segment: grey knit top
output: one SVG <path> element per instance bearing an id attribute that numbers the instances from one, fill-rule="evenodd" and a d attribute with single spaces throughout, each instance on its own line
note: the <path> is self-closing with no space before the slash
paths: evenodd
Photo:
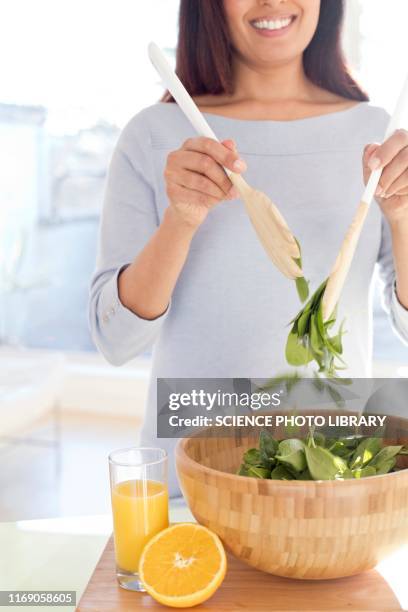
<path id="1" fill-rule="evenodd" d="M 144 110 L 132 118 L 121 134 L 110 166 L 102 219 L 96 271 L 92 282 L 90 304 L 90 324 L 96 346 L 112 364 L 120 365 L 153 346 L 152 370 L 142 438 L 142 444 L 166 446 L 171 456 L 174 440 L 156 440 L 156 378 L 268 377 L 289 371 L 284 356 L 289 321 L 298 313 L 299 305 L 294 283 L 286 279 L 271 263 L 258 240 L 240 200 L 221 203 L 209 215 L 196 234 L 166 313 L 154 321 L 144 320 L 124 307 L 118 298 L 117 275 L 121 268 L 132 261 L 160 224 L 167 203 L 163 173 L 168 153 L 180 147 L 184 140 L 194 135 L 193 129 L 175 104 L 160 103 Z M 305 274 L 314 290 L 328 275 L 363 191 L 362 154 L 365 144 L 383 139 L 387 120 L 387 112 L 368 103 L 361 103 L 347 110 L 312 118 L 285 122 L 239 120 L 208 114 L 206 118 L 220 139 L 233 138 L 249 167 L 245 177 L 251 185 L 267 193 L 279 207 L 303 247 Z M 374 269 L 378 264 L 384 284 L 384 302 L 394 329 L 403 339 L 408 340 L 408 312 L 399 304 L 394 290 L 395 278 L 389 228 L 375 201 L 369 213 L 339 307 L 339 319 L 347 318 L 343 355 L 349 367 L 346 376 L 370 377 L 372 357 L 372 305 L 371 286 Z M 174 470 L 170 469 L 170 489 L 173 495 L 178 491 Z"/>

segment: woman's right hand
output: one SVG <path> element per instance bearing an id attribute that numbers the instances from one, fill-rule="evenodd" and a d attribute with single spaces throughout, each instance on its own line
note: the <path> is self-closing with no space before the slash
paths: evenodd
<path id="1" fill-rule="evenodd" d="M 246 163 L 238 156 L 234 141 L 226 140 L 221 143 L 208 138 L 198 137 L 189 139 L 177 150 L 170 153 L 167 158 L 167 162 L 164 174 L 168 199 L 172 208 L 180 219 L 190 227 L 197 228 L 205 219 L 209 211 L 217 204 L 222 201 L 236 199 L 238 195 L 223 167 L 227 168 L 236 174 L 246 171 Z"/>

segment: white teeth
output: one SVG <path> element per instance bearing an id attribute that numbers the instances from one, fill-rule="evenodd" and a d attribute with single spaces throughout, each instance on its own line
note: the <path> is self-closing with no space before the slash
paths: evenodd
<path id="1" fill-rule="evenodd" d="M 287 18 L 280 20 L 262 20 L 253 22 L 254 27 L 258 29 L 277 30 L 281 29 L 291 24 L 292 18 Z"/>

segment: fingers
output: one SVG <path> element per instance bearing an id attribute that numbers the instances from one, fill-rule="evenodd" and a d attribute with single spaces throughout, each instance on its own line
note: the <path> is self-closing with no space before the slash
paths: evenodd
<path id="1" fill-rule="evenodd" d="M 222 189 L 214 182 L 202 174 L 183 169 L 179 171 L 177 182 L 180 186 L 211 196 L 218 200 L 218 201 L 227 199 L 230 188 L 227 187 L 225 191 Z"/>
<path id="2" fill-rule="evenodd" d="M 221 201 L 235 199 L 238 195 L 222 166 L 233 166 L 239 157 L 235 150 L 235 142 L 227 141 L 223 144 L 203 138 L 195 138 L 185 142 L 182 148 L 169 154 L 165 171 L 167 194 L 170 200 L 181 205 L 196 205 L 211 208 Z"/>
<path id="3" fill-rule="evenodd" d="M 375 152 L 379 149 L 380 145 L 379 143 L 373 143 L 366 146 L 364 150 L 363 159 L 363 166 L 364 180 L 365 184 L 367 183 L 369 178 L 372 171 L 369 165 L 369 161 L 372 156 L 374 156 Z"/>
<path id="4" fill-rule="evenodd" d="M 384 189 L 381 197 L 387 199 L 394 196 L 404 196 L 408 195 L 408 170 L 405 170 L 395 181 L 386 187 Z"/>
<path id="5" fill-rule="evenodd" d="M 401 129 L 399 129 L 381 145 L 379 146 L 374 155 L 371 156 L 369 162 L 369 166 L 372 171 L 387 166 L 398 154 L 401 150 L 408 146 L 408 131 Z"/>
<path id="6" fill-rule="evenodd" d="M 229 169 L 230 171 L 238 173 L 244 172 L 247 168 L 246 164 L 239 156 L 236 150 L 232 150 L 227 146 L 214 140 L 207 138 L 193 138 L 187 140 L 183 145 L 183 149 L 187 151 L 192 151 L 204 154 L 212 159 L 222 166 Z"/>
<path id="7" fill-rule="evenodd" d="M 369 145 L 365 148 L 363 157 L 364 177 L 366 183 L 371 172 L 382 167 L 382 173 L 376 193 L 377 197 L 387 198 L 393 195 L 405 195 L 407 190 L 408 152 L 408 132 L 402 129 L 397 131 L 381 145 L 374 143 Z"/>
<path id="8" fill-rule="evenodd" d="M 194 204 L 199 206 L 203 206 L 207 208 L 211 208 L 219 203 L 219 199 L 210 195 L 181 186 L 175 183 L 167 183 L 167 194 L 170 200 L 170 201 L 177 202 L 178 205 L 190 205 Z"/>
<path id="9" fill-rule="evenodd" d="M 169 154 L 165 171 L 166 182 L 170 182 L 180 186 L 218 199 L 218 201 L 237 198 L 238 194 L 224 170 L 223 166 L 237 169 L 237 162 L 242 169 L 246 167 L 245 163 L 239 159 L 235 143 L 231 140 L 227 140 L 222 143 L 206 138 L 194 138 L 186 141 L 180 149 Z"/>
<path id="10" fill-rule="evenodd" d="M 373 156 L 376 151 L 380 148 L 380 144 L 378 143 L 372 143 L 367 145 L 364 149 L 363 162 L 363 166 L 369 168 L 369 160 L 371 156 Z"/>
<path id="11" fill-rule="evenodd" d="M 232 187 L 232 184 L 222 167 L 207 155 L 200 153 L 182 150 L 179 154 L 178 159 L 178 164 L 183 168 L 194 172 L 206 177 L 222 190 L 224 195 L 228 193 Z"/>
<path id="12" fill-rule="evenodd" d="M 406 187 L 407 183 L 406 178 L 406 172 L 408 168 L 408 146 L 407 146 L 397 154 L 395 158 L 384 168 L 380 181 L 380 183 L 382 190 L 381 198 L 385 195 L 389 196 L 395 182 L 400 180 L 400 186 Z"/>

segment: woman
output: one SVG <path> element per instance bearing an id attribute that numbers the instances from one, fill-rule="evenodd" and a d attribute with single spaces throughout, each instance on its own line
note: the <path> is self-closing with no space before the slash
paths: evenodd
<path id="1" fill-rule="evenodd" d="M 132 119 L 122 133 L 111 164 L 104 208 L 96 276 L 93 280 L 90 313 L 93 336 L 99 349 L 111 363 L 120 365 L 154 344 L 152 373 L 142 444 L 156 444 L 156 378 L 266 377 L 289 370 L 283 355 L 289 322 L 300 308 L 295 287 L 270 263 L 222 166 L 237 172 L 246 172 L 247 182 L 272 196 L 303 246 L 305 272 L 314 289 L 326 277 L 357 206 L 364 184 L 372 168 L 384 167 L 377 196 L 379 205 L 371 208 L 340 304 L 339 318 L 348 317 L 343 351 L 352 377 L 370 376 L 372 351 L 372 312 L 370 289 L 375 265 L 378 261 L 385 284 L 385 301 L 394 326 L 402 337 L 408 340 L 408 133 L 399 131 L 380 147 L 388 118 L 383 110 L 367 104 L 367 97 L 346 69 L 340 46 L 343 3 L 339 0 L 181 0 L 177 71 L 223 144 L 197 137 L 170 95 Z M 171 476 L 171 493 L 178 493 L 174 470 Z M 171 451 L 174 440 L 160 440 Z"/>

